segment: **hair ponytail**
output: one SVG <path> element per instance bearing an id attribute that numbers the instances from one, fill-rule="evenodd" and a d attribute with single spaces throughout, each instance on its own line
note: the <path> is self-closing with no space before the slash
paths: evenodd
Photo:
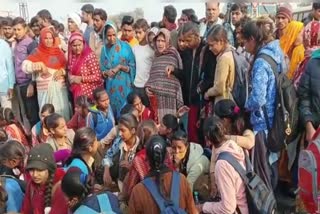
<path id="1" fill-rule="evenodd" d="M 54 184 L 53 185 L 54 173 L 51 173 L 49 176 L 46 186 L 45 194 L 44 198 L 45 196 L 45 208 L 44 212 L 45 214 L 49 214 L 51 210 L 52 193 L 52 189 Z"/>

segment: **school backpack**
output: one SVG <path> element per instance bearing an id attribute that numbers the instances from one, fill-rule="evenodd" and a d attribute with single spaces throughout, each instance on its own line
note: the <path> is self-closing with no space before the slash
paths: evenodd
<path id="1" fill-rule="evenodd" d="M 159 208 L 161 214 L 186 214 L 187 212 L 179 207 L 180 195 L 180 176 L 179 172 L 173 171 L 172 176 L 171 187 L 170 200 L 165 199 L 160 193 L 157 186 L 152 178 L 148 177 L 143 180 L 142 182 L 152 196 Z"/>
<path id="2" fill-rule="evenodd" d="M 320 202 L 319 196 L 320 186 L 320 172 L 318 166 L 320 166 L 320 129 L 318 129 L 315 135 L 316 138 L 308 145 L 306 149 L 301 151 L 299 156 L 298 180 L 299 193 L 298 194 L 298 207 L 307 213 L 316 213 L 318 206 Z"/>
<path id="3" fill-rule="evenodd" d="M 263 112 L 266 122 L 268 129 L 268 134 L 266 146 L 271 152 L 278 152 L 285 147 L 290 143 L 297 137 L 298 133 L 298 122 L 299 118 L 298 103 L 298 97 L 292 80 L 288 79 L 288 78 L 285 72 L 278 73 L 277 65 L 273 58 L 268 55 L 264 54 L 260 54 L 258 57 L 263 59 L 268 62 L 272 69 L 275 76 L 276 86 L 276 93 L 275 110 L 274 118 L 272 127 L 269 119 L 265 106 L 262 107 Z"/>
<path id="4" fill-rule="evenodd" d="M 235 66 L 235 75 L 233 88 L 231 93 L 235 102 L 240 108 L 240 109 L 244 110 L 245 104 L 247 100 L 248 94 L 248 73 L 250 66 L 249 62 L 247 60 L 244 55 L 240 53 L 235 50 L 232 50 L 233 57 Z"/>
<path id="5" fill-rule="evenodd" d="M 104 193 L 100 194 L 91 196 L 88 200 L 86 200 L 84 204 L 80 205 L 75 212 L 72 213 L 76 214 L 113 214 L 120 213 L 120 210 L 117 211 L 113 209 L 110 202 L 110 198 L 108 197 L 108 193 Z M 96 198 L 99 206 L 98 211 L 100 208 L 100 212 L 96 211 L 97 210 L 90 207 L 91 206 L 96 204 L 97 203 L 93 203 L 92 199 L 93 199 Z"/>
<path id="6" fill-rule="evenodd" d="M 246 152 L 244 152 L 245 154 L 246 169 L 244 169 L 236 159 L 228 152 L 223 152 L 218 155 L 217 160 L 225 160 L 238 172 L 242 179 L 246 187 L 247 202 L 249 210 L 249 214 L 271 214 L 276 208 L 276 200 L 272 190 L 269 189 L 264 182 L 252 169 L 252 165 Z"/>

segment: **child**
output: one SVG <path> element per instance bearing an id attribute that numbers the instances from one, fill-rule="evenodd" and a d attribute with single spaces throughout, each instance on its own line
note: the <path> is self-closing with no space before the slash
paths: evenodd
<path id="1" fill-rule="evenodd" d="M 61 204 L 56 204 L 54 201 L 58 199 L 55 194 L 54 195 L 57 183 L 61 180 L 65 173 L 62 169 L 57 169 L 53 153 L 53 150 L 51 146 L 47 144 L 40 144 L 31 149 L 29 154 L 27 162 L 26 169 L 30 174 L 31 178 L 27 185 L 26 194 L 24 198 L 22 209 L 22 214 L 48 214 L 52 211 L 51 213 L 67 213 L 65 212 L 61 212 Z"/>
<path id="2" fill-rule="evenodd" d="M 67 126 L 69 129 L 73 129 L 75 131 L 86 126 L 86 118 L 89 113 L 90 103 L 90 101 L 88 97 L 83 95 L 78 97 L 77 98 L 75 101 L 75 113 L 71 119 L 67 124 Z"/>
<path id="3" fill-rule="evenodd" d="M 114 116 L 111 108 L 110 103 L 109 97 L 107 93 L 104 88 L 101 87 L 97 88 L 93 91 L 93 96 L 95 100 L 97 110 L 94 110 L 90 109 L 90 111 L 86 119 L 86 126 L 92 128 L 96 133 L 98 141 L 99 140 L 100 140 L 106 136 L 114 126 L 115 124 Z"/>
<path id="4" fill-rule="evenodd" d="M 10 108 L 0 108 L 0 127 L 3 127 L 7 134 L 10 139 L 15 139 L 22 144 L 25 148 L 27 152 L 30 150 L 30 144 L 27 133 L 26 134 L 25 130 L 21 124 L 17 121 L 15 119 L 13 112 Z"/>
<path id="5" fill-rule="evenodd" d="M 23 162 L 25 154 L 25 150 L 23 146 L 18 142 L 14 140 L 9 140 L 0 146 L 0 175 L 1 173 L 0 180 L 0 186 L 3 187 L 4 192 L 2 193 L 5 195 L 4 200 L 0 199 L 0 203 L 5 205 L 3 208 L 3 212 L 0 209 L 0 213 L 19 212 L 21 210 L 25 189 L 25 182 L 18 179 L 23 166 Z"/>
<path id="6" fill-rule="evenodd" d="M 116 196 L 110 192 L 102 192 L 93 195 L 89 194 L 90 192 L 90 184 L 88 180 L 88 176 L 81 171 L 80 169 L 76 168 L 70 168 L 62 180 L 61 185 L 63 191 L 67 199 L 69 208 L 72 213 L 121 213 L 120 211 L 119 204 L 118 200 Z"/>
<path id="7" fill-rule="evenodd" d="M 48 138 L 46 142 L 47 143 L 53 148 L 56 162 L 59 163 L 59 166 L 62 166 L 65 160 L 69 157 L 72 147 L 74 136 L 75 134 L 73 130 L 67 128 L 65 119 L 61 115 L 54 113 L 45 118 L 44 121 L 45 128 L 49 131 L 50 136 Z"/>
<path id="8" fill-rule="evenodd" d="M 115 143 L 112 146 L 107 152 L 103 160 L 103 164 L 105 168 L 104 171 L 104 181 L 106 185 L 110 185 L 112 182 L 112 178 L 118 181 L 118 185 L 121 193 L 123 187 L 122 183 L 126 175 L 130 168 L 131 163 L 136 154 L 139 143 L 139 139 L 137 136 L 137 130 L 138 122 L 136 118 L 131 114 L 126 114 L 121 116 L 118 127 L 120 139 Z M 112 170 L 118 173 L 111 175 Z M 115 161 L 115 158 L 119 159 L 119 161 Z M 113 170 L 111 168 L 113 166 Z M 119 155 L 119 157 L 116 156 Z"/>
<path id="9" fill-rule="evenodd" d="M 153 112 L 143 104 L 141 98 L 139 94 L 134 92 L 131 92 L 127 97 L 127 103 L 132 105 L 138 110 L 139 114 L 139 121 L 150 120 L 155 120 L 154 113 L 155 112 Z"/>
<path id="10" fill-rule="evenodd" d="M 41 143 L 45 143 L 48 137 L 48 130 L 45 129 L 43 125 L 44 119 L 46 117 L 50 115 L 51 114 L 55 113 L 55 110 L 53 105 L 51 104 L 45 104 L 42 108 L 40 114 L 40 121 L 34 126 L 33 127 L 31 131 L 32 135 L 32 147 Z"/>

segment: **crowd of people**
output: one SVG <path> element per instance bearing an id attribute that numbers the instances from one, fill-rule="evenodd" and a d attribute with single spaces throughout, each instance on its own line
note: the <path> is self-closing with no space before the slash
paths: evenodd
<path id="1" fill-rule="evenodd" d="M 230 21 L 221 18 L 219 2 L 209 0 L 205 3 L 206 17 L 200 20 L 193 9 L 184 9 L 177 21 L 177 10 L 171 5 L 165 6 L 162 21 L 149 23 L 143 18 L 136 20 L 130 16 L 124 16 L 120 26 L 108 19 L 107 12 L 90 4 L 82 5 L 81 14 L 75 12 L 68 14 L 67 23 L 60 23 L 52 18 L 51 13 L 46 9 L 39 11 L 28 24 L 22 17 L 0 17 L 0 24 L 0 194 L 0 213 L 46 214 L 89 213 L 231 213 L 252 214 L 262 210 L 256 199 L 248 196 L 248 182 L 233 164 L 237 163 L 244 170 L 253 170 L 272 197 L 263 203 L 267 204 L 274 199 L 274 193 L 279 190 L 289 197 L 296 198 L 298 186 L 298 155 L 312 140 L 320 123 L 320 74 L 316 74 L 320 61 L 320 3 L 313 3 L 313 11 L 304 23 L 293 19 L 291 6 L 287 4 L 280 5 L 275 16 L 249 17 L 246 4 L 233 3 L 230 9 Z M 286 140 L 276 138 L 277 146 L 270 145 L 274 128 L 280 117 L 279 97 L 283 96 L 279 91 L 279 77 L 294 86 L 297 96 L 288 112 L 298 112 L 290 116 L 290 121 L 286 130 Z M 264 213 L 272 213 L 277 209 L 274 205 L 270 211 Z M 87 26 L 82 32 L 81 27 L 84 22 Z"/>

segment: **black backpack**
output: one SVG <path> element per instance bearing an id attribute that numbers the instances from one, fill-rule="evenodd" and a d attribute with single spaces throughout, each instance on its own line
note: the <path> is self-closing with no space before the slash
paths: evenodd
<path id="1" fill-rule="evenodd" d="M 247 100 L 248 94 L 248 73 L 250 66 L 250 65 L 245 56 L 239 53 L 235 50 L 232 50 L 233 57 L 235 66 L 235 74 L 234 83 L 232 91 L 232 95 L 235 102 L 240 108 L 240 109 L 244 110 L 244 107 Z"/>
<path id="2" fill-rule="evenodd" d="M 272 69 L 275 76 L 276 84 L 276 93 L 275 112 L 274 116 L 273 125 L 271 126 L 267 113 L 265 106 L 262 107 L 263 112 L 266 122 L 268 129 L 268 136 L 266 146 L 270 151 L 274 152 L 278 152 L 285 147 L 290 143 L 297 137 L 298 133 L 297 129 L 298 129 L 299 112 L 298 109 L 298 97 L 293 82 L 287 76 L 284 72 L 279 73 L 277 68 L 277 64 L 272 57 L 265 54 L 258 55 L 258 57 L 263 59 L 269 63 Z"/>
<path id="3" fill-rule="evenodd" d="M 249 214 L 268 214 L 272 213 L 276 208 L 276 200 L 272 190 L 269 189 L 263 181 L 257 174 L 253 172 L 251 163 L 248 156 L 245 151 L 246 170 L 244 169 L 236 159 L 228 152 L 223 152 L 218 155 L 217 161 L 224 160 L 228 162 L 239 174 L 243 181 L 246 187 L 247 205 L 248 203 Z"/>

